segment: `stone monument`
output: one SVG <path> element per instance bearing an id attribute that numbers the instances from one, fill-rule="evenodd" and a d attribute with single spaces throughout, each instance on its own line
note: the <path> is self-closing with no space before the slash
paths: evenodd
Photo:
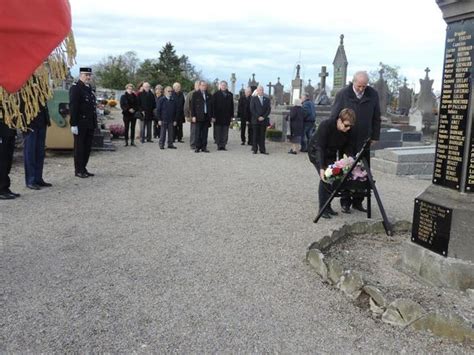
<path id="1" fill-rule="evenodd" d="M 408 116 L 411 107 L 413 92 L 413 90 L 407 87 L 407 80 L 408 79 L 404 78 L 404 85 L 400 87 L 399 88 L 398 106 L 400 114 L 406 116 Z"/>
<path id="2" fill-rule="evenodd" d="M 302 92 L 303 83 L 301 78 L 300 77 L 300 72 L 301 66 L 298 64 L 296 67 L 296 75 L 295 79 L 292 80 L 292 86 L 291 93 L 290 104 L 294 105 L 295 100 L 300 99 Z"/>
<path id="3" fill-rule="evenodd" d="M 425 78 L 420 80 L 420 92 L 418 96 L 417 104 L 417 108 L 421 111 L 423 118 L 423 130 L 425 134 L 430 134 L 430 129 L 433 124 L 435 120 L 434 113 L 435 108 L 436 110 L 436 99 L 434 95 L 432 90 L 433 80 L 429 78 L 430 69 L 426 67 L 425 72 Z"/>
<path id="4" fill-rule="evenodd" d="M 474 229 L 472 223 L 474 219 L 474 110 L 473 86 L 474 72 L 473 67 L 474 49 L 474 2 L 458 0 L 436 0 L 447 23 L 442 90 L 435 156 L 435 163 L 432 184 L 415 199 L 411 242 L 407 244 L 402 259 L 403 265 L 424 279 L 437 286 L 454 288 L 461 290 L 474 289 Z"/>
<path id="5" fill-rule="evenodd" d="M 322 66 L 321 69 L 321 73 L 319 73 L 320 80 L 320 84 L 318 85 L 318 89 L 319 91 L 317 96 L 315 100 L 315 104 L 318 105 L 330 105 L 331 103 L 327 94 L 326 89 L 326 77 L 328 77 L 329 73 L 327 73 L 326 68 L 326 66 Z"/>
<path id="6" fill-rule="evenodd" d="M 389 94 L 389 89 L 386 80 L 383 78 L 384 70 L 382 67 L 379 72 L 379 79 L 374 84 L 374 88 L 377 92 L 379 97 L 379 102 L 381 114 L 384 115 L 387 113 L 388 100 Z"/>
<path id="7" fill-rule="evenodd" d="M 237 74 L 233 73 L 232 72 L 230 80 L 231 84 L 231 90 L 232 94 L 236 95 L 235 94 L 235 86 L 237 79 L 236 80 L 236 75 Z"/>
<path id="8" fill-rule="evenodd" d="M 273 85 L 274 94 L 275 98 L 275 105 L 283 105 L 284 103 L 284 84 L 283 86 L 280 82 L 280 77 L 277 78 L 277 83 Z"/>
<path id="9" fill-rule="evenodd" d="M 346 84 L 347 78 L 347 69 L 348 63 L 344 47 L 344 36 L 342 33 L 340 36 L 340 44 L 337 50 L 335 57 L 333 61 L 334 70 L 333 83 L 333 88 L 330 94 L 334 97 L 339 90 L 343 88 Z"/>
<path id="10" fill-rule="evenodd" d="M 315 88 L 311 85 L 311 79 L 308 80 L 308 84 L 303 91 L 309 95 L 309 100 L 313 101 L 315 99 L 314 92 L 315 92 Z"/>
<path id="11" fill-rule="evenodd" d="M 272 94 L 271 96 L 271 91 L 273 87 L 272 82 L 271 84 L 271 80 L 266 86 L 268 87 L 268 95 L 271 100 Z"/>
<path id="12" fill-rule="evenodd" d="M 252 74 L 252 79 L 251 81 L 249 77 L 248 86 L 249 87 L 250 87 L 253 93 L 253 91 L 255 91 L 259 83 L 257 81 L 256 83 L 255 77 L 255 73 Z"/>

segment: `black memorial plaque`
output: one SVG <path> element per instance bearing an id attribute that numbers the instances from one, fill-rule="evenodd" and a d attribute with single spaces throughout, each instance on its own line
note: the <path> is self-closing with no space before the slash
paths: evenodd
<path id="1" fill-rule="evenodd" d="M 435 159 L 435 165 L 432 183 L 455 189 L 460 189 L 464 149 L 467 137 L 471 136 L 466 131 L 466 126 L 468 119 L 470 95 L 472 88 L 472 71 L 474 40 L 473 36 L 474 24 L 474 19 L 448 24 L 446 40 L 442 93 L 440 106 Z M 474 169 L 471 161 L 470 177 L 468 181 L 474 182 Z M 467 144 L 472 144 L 469 140 Z"/>
<path id="2" fill-rule="evenodd" d="M 412 232 L 412 241 L 434 252 L 442 255 L 446 257 L 448 254 L 448 247 L 450 235 L 452 210 L 448 208 L 416 198 L 415 203 Z"/>
<path id="3" fill-rule="evenodd" d="M 473 121 L 471 132 L 470 150 L 469 152 L 467 169 L 466 184 L 466 191 L 469 192 L 474 192 L 474 118 Z"/>

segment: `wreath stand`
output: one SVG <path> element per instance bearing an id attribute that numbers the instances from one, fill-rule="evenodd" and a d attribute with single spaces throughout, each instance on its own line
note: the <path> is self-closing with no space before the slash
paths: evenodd
<path id="1" fill-rule="evenodd" d="M 341 197 L 343 190 L 351 189 L 359 191 L 362 191 L 367 200 L 367 218 L 371 219 L 371 193 L 373 192 L 383 219 L 383 226 L 388 237 L 393 235 L 392 225 L 389 222 L 379 194 L 374 181 L 368 161 L 365 154 L 368 149 L 370 142 L 370 138 L 368 138 L 361 149 L 357 154 L 355 160 L 352 164 L 349 170 L 343 177 L 331 194 L 329 198 L 319 212 L 313 222 L 317 223 L 323 213 L 335 197 Z M 348 180 L 354 168 L 361 161 L 364 169 L 367 173 L 367 181 L 352 181 Z"/>

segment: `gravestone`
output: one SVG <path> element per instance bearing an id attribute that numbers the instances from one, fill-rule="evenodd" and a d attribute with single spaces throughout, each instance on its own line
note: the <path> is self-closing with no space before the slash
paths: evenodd
<path id="1" fill-rule="evenodd" d="M 473 64 L 474 50 L 474 1 L 438 0 L 437 2 L 447 23 L 440 115 L 438 126 L 434 168 L 432 184 L 415 199 L 411 243 L 407 244 L 402 259 L 403 265 L 436 286 L 449 287 L 465 290 L 474 287 L 474 235 L 472 223 L 474 219 L 474 168 L 473 89 L 472 84 L 474 76 Z"/>
<path id="2" fill-rule="evenodd" d="M 423 130 L 424 134 L 429 135 L 431 131 L 431 127 L 435 121 L 434 111 L 436 108 L 436 98 L 433 93 L 432 88 L 433 80 L 429 78 L 430 69 L 426 67 L 425 72 L 425 78 L 420 80 L 420 92 L 418 96 L 417 104 L 417 108 L 421 111 L 423 119 Z"/>
<path id="3" fill-rule="evenodd" d="M 260 83 L 256 82 L 255 77 L 255 73 L 253 73 L 252 76 L 252 81 L 249 77 L 248 86 L 249 87 L 250 87 L 252 91 L 252 93 L 256 90 L 259 84 Z"/>
<path id="4" fill-rule="evenodd" d="M 268 85 L 267 83 L 268 91 L 268 95 L 270 99 L 272 98 L 271 94 L 271 90 L 273 86 L 271 82 L 270 81 Z"/>
<path id="5" fill-rule="evenodd" d="M 387 109 L 389 93 L 389 89 L 387 83 L 383 77 L 384 71 L 382 67 L 379 72 L 379 79 L 376 81 L 374 85 L 374 89 L 378 92 L 379 99 L 380 109 L 381 114 L 384 115 L 387 113 Z"/>
<path id="6" fill-rule="evenodd" d="M 413 92 L 413 90 L 407 87 L 407 80 L 405 77 L 404 81 L 404 85 L 400 87 L 399 88 L 399 92 L 398 105 L 400 114 L 403 115 L 408 116 L 411 107 Z"/>
<path id="7" fill-rule="evenodd" d="M 347 79 L 347 71 L 348 63 L 344 47 L 344 36 L 342 33 L 340 36 L 340 43 L 333 61 L 334 72 L 333 79 L 333 88 L 331 92 L 331 96 L 334 97 L 341 88 L 345 87 Z"/>
<path id="8" fill-rule="evenodd" d="M 320 105 L 331 105 L 331 101 L 328 96 L 325 89 L 321 89 L 321 90 L 317 97 L 315 101 L 315 104 L 319 106 Z"/>
<path id="9" fill-rule="evenodd" d="M 283 98 L 284 92 L 284 84 L 283 86 L 280 82 L 280 77 L 277 78 L 277 83 L 273 85 L 275 100 L 275 104 L 278 105 L 283 105 L 284 103 L 284 96 Z"/>
<path id="10" fill-rule="evenodd" d="M 329 74 L 326 70 L 326 66 L 322 66 L 321 68 L 321 72 L 319 74 L 320 80 L 320 84 L 321 90 L 326 90 L 326 78 L 327 78 Z"/>
<path id="11" fill-rule="evenodd" d="M 243 85 L 242 83 L 241 88 L 239 92 L 239 97 L 243 97 L 245 95 L 245 91 L 244 84 Z"/>
<path id="12" fill-rule="evenodd" d="M 311 79 L 308 80 L 308 84 L 305 88 L 305 93 L 307 93 L 310 101 L 313 101 L 315 97 L 314 95 L 315 89 L 311 84 Z"/>
<path id="13" fill-rule="evenodd" d="M 292 81 L 291 97 L 290 101 L 293 106 L 295 102 L 295 100 L 300 99 L 302 92 L 302 80 L 300 77 L 300 72 L 301 66 L 298 64 L 296 67 L 296 77 Z"/>
<path id="14" fill-rule="evenodd" d="M 235 94 L 235 86 L 237 79 L 236 80 L 236 75 L 237 74 L 233 73 L 232 72 L 230 80 L 231 84 L 231 90 L 232 94 L 236 95 Z"/>
<path id="15" fill-rule="evenodd" d="M 317 87 L 314 93 L 314 100 L 318 97 L 321 91 L 321 85 L 322 84 L 318 83 Z"/>

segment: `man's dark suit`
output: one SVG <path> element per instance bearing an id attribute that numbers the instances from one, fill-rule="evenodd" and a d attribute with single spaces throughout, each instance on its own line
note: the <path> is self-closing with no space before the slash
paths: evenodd
<path id="1" fill-rule="evenodd" d="M 234 115 L 234 105 L 233 94 L 227 90 L 224 91 L 220 90 L 213 95 L 213 117 L 215 118 L 214 127 L 216 133 L 215 138 L 217 145 L 218 149 L 225 149 L 228 141 L 228 136 L 229 128 L 231 121 Z"/>
<path id="2" fill-rule="evenodd" d="M 269 115 L 271 111 L 270 100 L 265 96 L 261 97 L 257 96 L 253 96 L 251 100 L 250 105 L 251 117 L 251 121 L 253 128 L 253 145 L 252 149 L 255 154 L 258 148 L 261 153 L 266 153 L 265 142 L 265 136 L 266 128 L 269 124 Z M 258 120 L 259 116 L 265 118 L 261 121 Z"/>
<path id="3" fill-rule="evenodd" d="M 203 92 L 199 90 L 194 92 L 192 97 L 191 104 L 191 117 L 196 117 L 196 129 L 195 133 L 196 143 L 196 150 L 199 151 L 199 150 L 206 151 L 207 149 L 207 139 L 210 120 L 213 115 L 212 110 L 212 97 L 207 91 L 203 93 Z"/>

